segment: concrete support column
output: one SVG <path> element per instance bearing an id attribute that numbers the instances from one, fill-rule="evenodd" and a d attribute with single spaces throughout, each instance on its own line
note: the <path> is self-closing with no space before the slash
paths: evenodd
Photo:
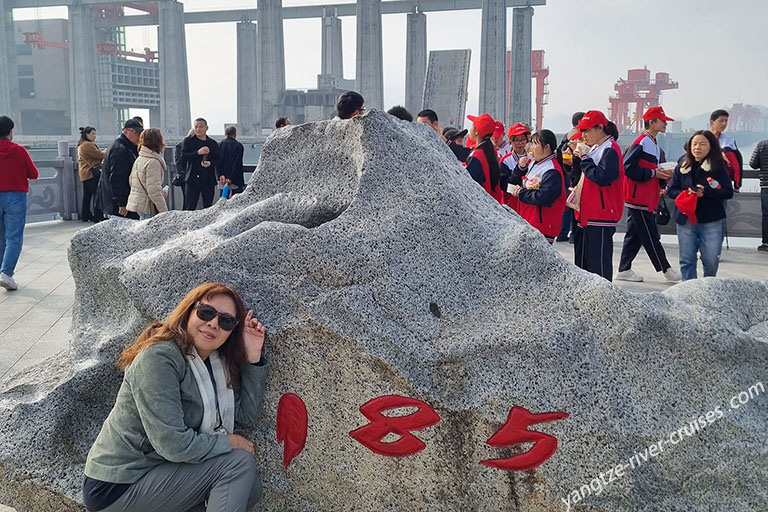
<path id="1" fill-rule="evenodd" d="M 282 4 L 281 0 L 260 0 L 258 7 L 258 38 L 257 73 L 262 93 L 261 127 L 274 127 L 274 121 L 279 115 L 279 102 L 285 90 L 285 67 Z"/>
<path id="2" fill-rule="evenodd" d="M 101 91 L 99 87 L 99 69 L 96 48 L 96 38 L 92 7 L 77 2 L 68 7 L 69 17 L 69 54 L 70 76 L 70 105 L 72 133 L 77 135 L 79 126 L 93 126 L 99 131 L 111 134 L 115 129 L 111 126 L 102 126 L 101 117 Z"/>
<path id="3" fill-rule="evenodd" d="M 343 79 L 343 60 L 342 31 L 341 20 L 337 16 L 335 12 L 331 13 L 325 13 L 321 20 L 322 24 L 322 55 L 321 74 L 334 76 L 338 80 Z"/>
<path id="4" fill-rule="evenodd" d="M 503 120 L 506 112 L 506 0 L 483 0 L 482 5 L 481 31 L 480 68 L 479 113 L 489 113 L 494 119 Z"/>
<path id="5" fill-rule="evenodd" d="M 531 97 L 532 75 L 532 18 L 534 11 L 533 7 L 513 8 L 513 22 L 510 70 L 511 75 L 510 88 L 509 108 L 511 121 L 530 123 L 532 106 Z"/>
<path id="6" fill-rule="evenodd" d="M 14 132 L 21 134 L 20 105 L 16 56 L 16 47 L 12 11 L 6 4 L 5 0 L 0 0 L 0 71 L 0 107 L 0 115 L 6 115 L 12 118 L 16 126 Z"/>
<path id="7" fill-rule="evenodd" d="M 382 33 L 380 0 L 357 0 L 356 7 L 357 32 L 356 37 L 356 87 L 358 91 L 365 99 L 367 108 L 383 109 L 383 76 Z"/>
<path id="8" fill-rule="evenodd" d="M 426 14 L 419 12 L 407 13 L 406 55 L 405 107 L 415 116 L 423 107 L 422 103 L 427 63 L 427 46 L 426 33 L 427 23 Z"/>
<path id="9" fill-rule="evenodd" d="M 258 31 L 256 23 L 242 22 L 237 24 L 237 121 L 240 135 L 254 136 L 260 133 L 261 109 L 262 100 L 261 95 L 261 88 L 258 81 L 257 68 Z"/>
<path id="10" fill-rule="evenodd" d="M 159 53 L 161 120 L 161 128 L 167 138 L 186 136 L 191 126 L 190 96 L 183 6 L 180 2 L 161 0 L 158 4 L 158 31 Z"/>

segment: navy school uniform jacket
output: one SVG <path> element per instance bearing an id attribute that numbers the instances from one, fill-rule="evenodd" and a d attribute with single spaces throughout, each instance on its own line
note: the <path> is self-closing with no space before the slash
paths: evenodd
<path id="1" fill-rule="evenodd" d="M 629 208 L 645 210 L 652 212 L 657 209 L 660 196 L 660 180 L 654 177 L 654 171 L 663 160 L 662 154 L 658 142 L 646 131 L 636 139 L 625 154 L 623 161 L 625 170 L 624 195 L 625 206 Z"/>
<path id="2" fill-rule="evenodd" d="M 730 177 L 724 165 L 713 170 L 710 165 L 709 160 L 705 160 L 702 164 L 696 162 L 690 167 L 685 167 L 685 162 L 676 168 L 667 193 L 671 199 L 675 199 L 686 189 L 696 189 L 699 184 L 704 186 L 704 195 L 697 200 L 696 215 L 697 224 L 718 221 L 726 217 L 725 207 L 723 201 L 732 198 L 734 193 Z M 677 224 L 688 224 L 688 217 L 680 212 L 675 208 L 674 217 Z M 710 177 L 718 182 L 720 188 L 713 188 L 706 179 Z"/>
<path id="3" fill-rule="evenodd" d="M 522 176 L 526 173 L 523 171 L 520 175 L 512 176 L 520 159 L 524 156 L 529 156 L 525 154 L 519 155 L 511 152 L 502 157 L 499 164 L 500 174 L 500 183 L 503 194 L 503 202 L 519 214 L 520 204 L 519 198 L 505 192 L 508 184 L 522 185 Z"/>
<path id="4" fill-rule="evenodd" d="M 561 167 L 555 156 L 551 155 L 541 161 L 530 164 L 526 170 L 521 170 L 518 165 L 512 175 L 525 175 L 527 179 L 522 181 L 524 187 L 519 193 L 519 213 L 525 220 L 548 238 L 554 238 L 560 233 L 566 198 L 564 184 L 564 175 Z M 540 186 L 536 189 L 527 189 L 526 184 L 532 177 L 539 178 Z"/>
<path id="5" fill-rule="evenodd" d="M 483 149 L 474 149 L 467 162 L 467 169 L 471 177 L 477 182 L 482 185 L 486 192 L 503 205 L 503 194 L 500 187 L 501 179 L 495 188 L 491 186 L 490 169 Z"/>
<path id="6" fill-rule="evenodd" d="M 609 137 L 606 141 L 593 149 L 581 159 L 580 169 L 585 178 L 581 195 L 580 210 L 576 211 L 575 216 L 581 227 L 594 226 L 615 227 L 623 212 L 623 201 L 624 167 L 621 155 L 621 148 L 613 138 Z"/>

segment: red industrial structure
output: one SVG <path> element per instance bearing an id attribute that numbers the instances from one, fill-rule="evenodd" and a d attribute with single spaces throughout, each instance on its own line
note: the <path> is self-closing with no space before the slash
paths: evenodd
<path id="1" fill-rule="evenodd" d="M 742 103 L 735 103 L 729 110 L 729 128 L 734 131 L 755 131 L 760 120 L 767 119 L 763 115 L 759 107 L 752 105 L 745 105 Z"/>
<path id="2" fill-rule="evenodd" d="M 537 131 L 541 129 L 543 120 L 543 108 L 548 102 L 548 84 L 549 68 L 544 66 L 544 62 L 545 50 L 534 50 L 531 52 L 532 64 L 532 76 L 536 81 L 536 96 L 535 100 L 536 106 L 536 113 L 535 118 Z M 511 80 L 511 50 L 506 51 L 506 92 L 508 98 L 510 94 Z M 507 110 L 504 117 L 509 118 L 509 114 L 511 106 L 507 104 Z M 520 120 L 510 120 L 511 124 Z"/>
<path id="3" fill-rule="evenodd" d="M 537 131 L 542 130 L 543 114 L 544 105 L 548 104 L 548 84 L 549 68 L 544 66 L 544 50 L 532 50 L 532 76 L 536 81 L 536 109 L 535 122 Z"/>
<path id="4" fill-rule="evenodd" d="M 124 17 L 124 8 L 128 8 L 156 15 L 159 13 L 155 3 L 147 5 L 133 2 L 126 2 L 118 4 L 100 4 L 92 6 L 94 18 L 111 19 L 116 26 L 118 19 Z M 124 46 L 123 37 L 119 37 L 120 43 L 109 40 L 97 44 L 97 54 L 102 55 L 115 55 L 126 57 L 140 58 L 149 62 L 158 60 L 158 53 L 145 48 L 143 52 L 128 51 Z M 25 43 L 36 47 L 42 50 L 49 47 L 54 48 L 68 49 L 70 45 L 66 42 L 47 41 L 41 29 L 36 31 L 24 33 Z"/>
<path id="5" fill-rule="evenodd" d="M 640 133 L 644 128 L 642 118 L 643 113 L 648 107 L 660 104 L 661 91 L 678 88 L 678 82 L 671 82 L 668 73 L 659 72 L 655 74 L 655 79 L 651 79 L 651 72 L 645 67 L 641 69 L 632 69 L 628 71 L 627 79 L 619 79 L 613 88 L 617 91 L 617 96 L 609 98 L 610 104 L 610 118 L 617 126 L 620 132 L 630 132 Z M 630 108 L 634 103 L 634 111 Z"/>

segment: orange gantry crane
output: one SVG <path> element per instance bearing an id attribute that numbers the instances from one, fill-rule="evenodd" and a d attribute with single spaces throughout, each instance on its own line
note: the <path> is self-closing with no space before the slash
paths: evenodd
<path id="1" fill-rule="evenodd" d="M 617 126 L 620 132 L 639 133 L 644 129 L 642 115 L 648 107 L 660 105 L 662 90 L 678 89 L 678 82 L 671 81 L 669 73 L 659 72 L 655 74 L 655 78 L 651 80 L 651 71 L 645 67 L 641 69 L 632 69 L 628 71 L 627 79 L 620 78 L 614 86 L 617 95 L 609 98 L 611 119 Z"/>

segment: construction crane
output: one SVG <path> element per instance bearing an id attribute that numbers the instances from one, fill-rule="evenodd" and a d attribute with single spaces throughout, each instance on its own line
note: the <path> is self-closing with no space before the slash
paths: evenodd
<path id="1" fill-rule="evenodd" d="M 124 17 L 124 8 L 128 8 L 157 15 L 158 11 L 155 4 L 146 5 L 133 2 L 127 2 L 118 4 L 100 4 L 92 6 L 94 18 L 103 18 L 115 21 Z M 98 55 L 112 55 L 144 59 L 148 62 L 157 61 L 159 53 L 145 47 L 143 52 L 128 51 L 124 46 L 124 37 L 120 37 L 121 42 L 119 44 L 109 39 L 96 45 Z M 36 31 L 24 33 L 25 43 L 33 46 L 41 50 L 48 48 L 68 49 L 70 45 L 66 42 L 47 41 L 41 29 Z"/>
<path id="2" fill-rule="evenodd" d="M 729 113 L 729 128 L 734 131 L 755 131 L 759 121 L 767 119 L 762 113 L 759 107 L 752 105 L 745 105 L 742 103 L 734 103 L 732 107 L 728 109 Z"/>
<path id="3" fill-rule="evenodd" d="M 644 128 L 642 117 L 645 110 L 649 107 L 659 105 L 662 91 L 678 88 L 678 82 L 671 81 L 668 73 L 659 72 L 655 74 L 655 79 L 651 79 L 651 71 L 645 67 L 641 69 L 632 69 L 628 71 L 627 80 L 620 78 L 613 87 L 618 95 L 609 98 L 611 119 L 623 133 L 640 133 Z M 634 103 L 634 110 L 629 109 Z"/>
<path id="4" fill-rule="evenodd" d="M 548 102 L 548 98 L 549 92 L 548 87 L 549 83 L 548 79 L 549 73 L 549 68 L 544 66 L 544 50 L 534 50 L 532 53 L 532 76 L 536 81 L 536 117 L 535 115 L 536 131 L 542 130 L 544 104 L 545 106 Z"/>
<path id="5" fill-rule="evenodd" d="M 536 130 L 540 130 L 543 122 L 543 108 L 548 102 L 548 84 L 549 68 L 544 66 L 545 50 L 534 50 L 531 52 L 532 64 L 532 76 L 536 81 L 536 96 L 535 100 L 536 104 Z M 511 50 L 506 51 L 506 92 L 508 98 L 510 94 L 511 80 Z M 505 114 L 505 118 L 509 118 L 511 105 L 507 105 Z M 509 119 L 510 124 L 520 120 Z"/>

